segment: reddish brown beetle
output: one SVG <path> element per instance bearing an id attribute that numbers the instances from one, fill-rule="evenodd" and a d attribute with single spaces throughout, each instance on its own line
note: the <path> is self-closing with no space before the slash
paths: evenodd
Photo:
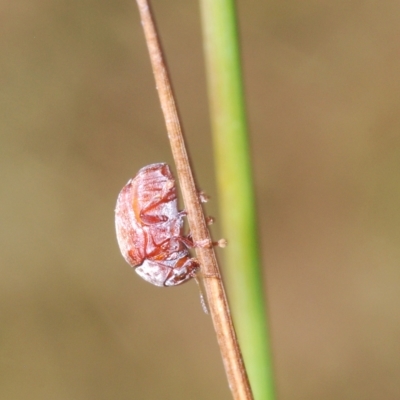
<path id="1" fill-rule="evenodd" d="M 184 212 L 177 209 L 177 193 L 174 179 L 168 165 L 164 163 L 158 163 L 149 165 L 139 170 L 136 176 L 124 186 L 118 197 L 115 213 L 116 228 L 117 238 L 121 252 L 126 261 L 131 265 L 142 278 L 157 286 L 175 286 L 181 284 L 194 277 L 199 267 L 198 261 L 190 257 L 188 248 L 193 246 L 193 242 L 190 237 L 184 236 L 182 232 Z"/>

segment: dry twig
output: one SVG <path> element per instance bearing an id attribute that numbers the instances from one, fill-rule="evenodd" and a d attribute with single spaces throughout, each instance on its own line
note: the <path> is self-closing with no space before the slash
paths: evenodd
<path id="1" fill-rule="evenodd" d="M 194 241 L 200 243 L 210 243 L 209 247 L 196 249 L 196 253 L 200 263 L 210 310 L 228 380 L 234 399 L 239 400 L 249 400 L 253 398 L 234 329 L 223 285 L 211 239 L 200 202 L 190 165 L 185 145 L 177 108 L 172 89 L 167 69 L 150 6 L 148 0 L 137 0 L 142 23 L 149 52 L 157 88 L 175 163 L 189 224 Z"/>

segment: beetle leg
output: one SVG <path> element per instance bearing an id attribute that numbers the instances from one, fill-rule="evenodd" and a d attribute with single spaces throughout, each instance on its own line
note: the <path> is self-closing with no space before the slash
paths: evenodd
<path id="1" fill-rule="evenodd" d="M 144 205 L 140 211 L 140 217 L 142 222 L 149 225 L 167 221 L 169 218 L 165 215 L 148 215 L 149 211 L 157 207 L 163 203 L 174 201 L 176 200 L 176 191 L 170 189 L 174 189 L 175 185 L 175 181 L 172 179 L 170 179 L 165 182 L 159 194 L 156 194 L 148 203 Z M 187 215 L 186 214 L 181 215 Z"/>
<path id="2" fill-rule="evenodd" d="M 204 240 L 194 242 L 194 247 L 205 248 L 211 248 L 213 245 L 213 241 L 212 243 L 211 239 L 207 238 L 208 239 L 202 239 Z"/>
<path id="3" fill-rule="evenodd" d="M 213 246 L 218 246 L 216 247 L 224 248 L 226 247 L 228 243 L 226 239 L 222 238 L 217 241 L 218 242 L 212 242 Z"/>
<path id="4" fill-rule="evenodd" d="M 198 191 L 198 196 L 201 203 L 205 203 L 209 201 L 210 197 L 211 196 L 207 195 L 204 191 Z"/>
<path id="5" fill-rule="evenodd" d="M 215 220 L 214 217 L 210 216 L 209 216 L 207 217 L 206 218 L 206 223 L 207 225 L 211 225 L 213 224 Z"/>
<path id="6" fill-rule="evenodd" d="M 148 225 L 154 224 L 167 221 L 168 217 L 164 215 L 149 215 L 148 212 L 155 208 L 163 202 L 163 199 L 159 196 L 155 196 L 153 199 L 140 210 L 140 218 L 142 222 Z"/>
<path id="7" fill-rule="evenodd" d="M 168 219 L 166 216 L 162 215 L 156 215 L 158 216 L 153 215 L 149 215 L 147 214 L 143 211 L 141 211 L 140 216 L 141 221 L 146 225 L 151 225 L 161 223 L 167 221 Z"/>
<path id="8" fill-rule="evenodd" d="M 147 253 L 146 256 L 149 259 L 158 261 L 166 259 L 167 257 L 171 252 L 171 248 L 170 242 L 171 244 L 171 238 L 169 238 L 160 243 L 155 244 L 154 241 L 152 246 L 153 250 Z"/>
<path id="9" fill-rule="evenodd" d="M 183 236 L 177 237 L 178 240 L 184 244 L 187 248 L 191 248 L 195 247 L 191 234 L 190 233 L 186 236 Z"/>

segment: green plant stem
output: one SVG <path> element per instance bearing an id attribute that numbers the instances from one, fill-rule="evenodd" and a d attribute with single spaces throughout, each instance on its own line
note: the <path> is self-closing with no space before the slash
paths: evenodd
<path id="1" fill-rule="evenodd" d="M 267 325 L 258 242 L 254 194 L 241 71 L 235 5 L 234 0 L 200 0 L 201 7 L 210 107 L 218 185 L 223 235 L 228 241 L 228 246 L 224 251 L 225 268 L 224 272 L 235 325 L 255 399 L 260 400 L 271 400 L 275 399 L 271 355 Z"/>

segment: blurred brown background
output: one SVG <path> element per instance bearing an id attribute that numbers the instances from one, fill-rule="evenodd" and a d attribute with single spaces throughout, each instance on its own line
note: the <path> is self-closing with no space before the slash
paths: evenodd
<path id="1" fill-rule="evenodd" d="M 136 7 L 135 1 L 19 0 L 0 2 L 0 128 L 1 251 L 0 256 L 0 396 L 1 400 L 230 399 L 210 319 L 202 312 L 195 283 L 167 290 L 155 288 L 140 279 L 120 257 L 114 233 L 113 211 L 118 191 L 140 167 L 157 161 L 172 162 Z M 400 3 L 392 1 L 248 1 L 239 1 L 244 67 L 262 239 L 265 282 L 268 293 L 279 400 L 400 399 L 400 89 Z M 193 161 L 201 188 L 213 197 L 206 211 L 217 218 L 214 234 L 220 236 L 205 88 L 198 3 L 185 0 L 159 1 L 153 1 L 178 97 Z"/>

